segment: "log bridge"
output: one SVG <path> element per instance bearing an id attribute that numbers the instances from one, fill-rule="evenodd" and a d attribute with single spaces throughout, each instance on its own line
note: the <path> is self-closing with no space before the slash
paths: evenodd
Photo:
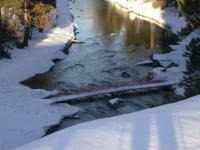
<path id="1" fill-rule="evenodd" d="M 172 81 L 168 81 L 165 79 L 157 79 L 159 80 L 139 81 L 131 81 L 115 83 L 104 85 L 97 86 L 94 88 L 86 88 L 75 90 L 67 90 L 66 93 L 68 95 L 48 99 L 52 104 L 61 103 L 67 103 L 80 102 L 80 101 L 84 102 L 84 100 L 97 96 L 109 94 L 113 95 L 114 94 L 120 93 L 125 94 L 126 92 L 133 93 L 137 93 L 141 91 L 159 90 L 161 88 L 165 87 L 169 87 L 177 84 L 176 82 Z"/>

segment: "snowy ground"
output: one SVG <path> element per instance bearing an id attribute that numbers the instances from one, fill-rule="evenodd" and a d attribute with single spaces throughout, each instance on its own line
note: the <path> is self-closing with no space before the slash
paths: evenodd
<path id="1" fill-rule="evenodd" d="M 86 123 L 70 127 L 34 142 L 16 149 L 17 150 L 199 150 L 200 144 L 200 130 L 199 126 L 200 122 L 200 107 L 199 103 L 200 95 L 195 97 L 191 98 L 184 101 L 138 112 L 126 115 L 104 119 L 99 120 Z"/>
<path id="2" fill-rule="evenodd" d="M 67 105 L 61 106 L 53 106 L 49 104 L 44 100 L 40 99 L 48 95 L 56 92 L 57 91 L 49 92 L 42 90 L 33 90 L 19 84 L 19 82 L 37 74 L 47 71 L 53 64 L 52 60 L 56 57 L 64 57 L 64 54 L 60 51 L 64 46 L 64 45 L 69 39 L 74 38 L 73 25 L 72 19 L 68 11 L 67 6 L 67 0 L 57 0 L 57 8 L 58 14 L 63 14 L 58 17 L 58 26 L 49 30 L 42 34 L 34 32 L 33 39 L 30 43 L 29 47 L 25 49 L 16 49 L 12 51 L 11 55 L 12 59 L 6 59 L 0 60 L 0 122 L 0 150 L 8 150 L 31 141 L 40 137 L 44 134 L 44 128 L 50 125 L 58 123 L 61 118 L 65 115 L 73 114 L 79 110 L 78 108 Z"/>
<path id="3" fill-rule="evenodd" d="M 133 17 L 133 19 L 135 15 L 139 16 L 148 21 L 150 21 L 159 25 L 164 26 L 170 27 L 172 31 L 176 33 L 180 31 L 181 31 L 182 28 L 186 27 L 186 22 L 184 17 L 180 17 L 179 18 L 178 13 L 175 8 L 176 7 L 167 7 L 167 8 L 163 10 L 160 8 L 156 8 L 156 9 L 152 7 L 152 3 L 150 2 L 144 2 L 144 0 L 128 0 L 130 1 L 124 0 L 109 0 L 107 1 L 113 2 L 123 7 L 129 11 L 130 17 Z"/>

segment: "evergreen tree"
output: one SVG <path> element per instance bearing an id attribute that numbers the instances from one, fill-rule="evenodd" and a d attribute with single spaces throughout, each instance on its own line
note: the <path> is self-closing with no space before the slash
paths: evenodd
<path id="1" fill-rule="evenodd" d="M 185 95 L 186 97 L 190 97 L 195 95 L 200 94 L 200 59 L 200 38 L 195 38 L 197 39 L 193 39 L 187 47 L 187 53 L 186 51 L 185 55 L 187 58 L 186 64 L 187 70 L 184 74 L 184 76 L 180 84 L 180 86 L 185 88 Z"/>
<path id="2" fill-rule="evenodd" d="M 28 46 L 28 41 L 30 37 L 30 33 L 31 27 L 35 27 L 39 29 L 40 32 L 44 31 L 42 30 L 49 27 L 50 26 L 49 17 L 48 15 L 49 11 L 48 6 L 41 2 L 39 2 L 35 0 L 24 0 L 23 4 L 23 8 L 24 12 L 23 11 L 24 17 L 23 15 L 24 21 L 24 42 L 23 40 L 24 46 Z"/>
<path id="3" fill-rule="evenodd" d="M 28 42 L 30 38 L 30 32 L 32 27 L 38 28 L 40 32 L 41 31 L 42 31 L 50 26 L 49 15 L 48 15 L 52 8 L 53 7 L 49 5 L 54 5 L 55 0 L 51 1 L 51 0 L 46 1 L 44 0 L 0 0 L 1 18 L 5 21 L 7 22 L 5 23 L 10 25 L 8 26 L 12 26 L 12 30 L 15 31 L 15 41 L 17 46 L 20 47 L 28 46 Z M 23 26 L 24 29 L 22 33 L 22 28 L 21 28 Z M 48 1 L 48 6 L 47 4 Z"/>
<path id="4" fill-rule="evenodd" d="M 8 21 L 2 18 L 1 12 L 0 14 L 0 58 L 5 57 L 9 58 L 10 57 L 8 51 L 9 49 L 13 48 L 13 42 L 15 38 L 15 36 L 11 26 L 10 26 Z"/>
<path id="5" fill-rule="evenodd" d="M 31 22 L 34 27 L 38 28 L 40 32 L 42 32 L 44 28 L 45 29 L 50 27 L 49 14 L 48 16 L 49 11 L 47 7 L 44 3 L 40 2 L 38 3 L 36 3 L 33 8 L 32 11 L 32 18 Z"/>

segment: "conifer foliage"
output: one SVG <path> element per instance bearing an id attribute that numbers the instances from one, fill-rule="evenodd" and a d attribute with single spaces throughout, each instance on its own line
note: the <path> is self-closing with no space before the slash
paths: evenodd
<path id="1" fill-rule="evenodd" d="M 40 32 L 43 32 L 43 29 L 46 29 L 50 27 L 50 21 L 49 12 L 54 9 L 55 5 L 55 0 L 46 0 L 48 1 L 42 0 L 0 0 L 0 58 L 3 57 L 9 57 L 8 52 L 9 48 L 10 50 L 15 44 L 18 48 L 22 48 L 28 46 L 28 43 L 31 38 L 31 31 L 33 28 L 37 28 Z"/>
<path id="2" fill-rule="evenodd" d="M 14 44 L 13 41 L 15 41 L 16 36 L 14 30 L 14 29 L 11 22 L 9 20 L 10 15 L 6 9 L 5 8 L 8 7 L 7 3 L 3 3 L 5 7 L 4 8 L 4 10 L 1 10 L 0 15 L 0 58 L 3 57 L 9 58 L 10 57 L 8 51 L 8 50 L 13 48 Z"/>
<path id="3" fill-rule="evenodd" d="M 180 84 L 181 87 L 184 87 L 185 91 L 185 97 L 190 97 L 195 95 L 200 94 L 200 59 L 200 38 L 194 38 L 187 47 L 187 52 L 185 53 L 185 57 L 187 57 L 186 65 L 187 69 L 187 70 L 184 74 L 184 76 Z"/>

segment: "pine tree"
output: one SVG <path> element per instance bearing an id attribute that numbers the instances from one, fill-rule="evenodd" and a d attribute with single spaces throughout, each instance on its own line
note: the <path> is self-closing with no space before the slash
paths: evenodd
<path id="1" fill-rule="evenodd" d="M 40 32 L 42 32 L 44 28 L 45 29 L 50 27 L 49 15 L 48 14 L 49 12 L 47 7 L 44 3 L 40 2 L 38 3 L 36 3 L 33 8 L 32 11 L 32 18 L 31 22 L 34 27 L 38 28 Z"/>
<path id="2" fill-rule="evenodd" d="M 184 74 L 184 76 L 180 84 L 180 86 L 184 87 L 185 89 L 185 95 L 186 97 L 190 97 L 195 95 L 200 94 L 200 59 L 200 38 L 195 38 L 197 39 L 193 39 L 187 47 L 187 53 L 186 51 L 185 55 L 187 58 L 186 64 L 187 70 Z"/>
<path id="3" fill-rule="evenodd" d="M 49 18 L 48 14 L 49 12 L 48 5 L 47 7 L 44 3 L 36 1 L 37 0 L 24 0 L 23 5 L 24 13 L 23 11 L 24 17 L 23 15 L 24 21 L 24 42 L 23 40 L 24 46 L 28 46 L 28 41 L 30 37 L 30 33 L 31 27 L 35 27 L 38 28 L 41 33 L 42 31 L 50 26 Z"/>
<path id="4" fill-rule="evenodd" d="M 2 18 L 1 12 L 0 14 L 0 58 L 3 57 L 11 58 L 10 57 L 8 51 L 10 49 L 13 47 L 13 42 L 15 38 L 14 32 L 13 31 L 10 25 L 9 26 L 9 22 L 4 18 Z"/>

